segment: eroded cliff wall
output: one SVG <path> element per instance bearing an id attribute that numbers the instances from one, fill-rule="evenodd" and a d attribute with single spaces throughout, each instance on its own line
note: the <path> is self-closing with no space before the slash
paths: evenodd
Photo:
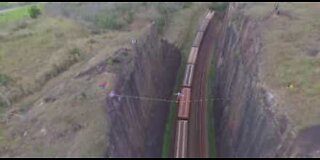
<path id="1" fill-rule="evenodd" d="M 170 99 L 174 87 L 176 76 L 180 63 L 180 55 L 179 50 L 172 45 L 160 38 L 155 27 L 151 26 L 145 37 L 138 39 L 131 49 L 127 50 L 134 55 L 132 60 L 121 72 L 118 77 L 118 81 L 115 90 L 116 94 L 125 95 L 119 99 L 115 98 L 107 100 L 107 110 L 111 125 L 109 148 L 107 154 L 108 157 L 161 157 L 161 152 L 165 125 L 169 109 L 169 102 L 159 99 Z M 152 99 L 146 97 L 158 98 Z"/>
<path id="2" fill-rule="evenodd" d="M 225 14 L 223 26 L 219 35 L 220 41 L 216 43 L 215 57 L 216 63 L 215 80 L 213 90 L 215 99 L 214 104 L 215 125 L 218 157 L 287 157 L 296 155 L 293 146 L 293 133 L 289 124 L 285 116 L 277 117 L 273 114 L 272 109 L 274 105 L 272 96 L 268 92 L 260 83 L 258 75 L 259 69 L 258 64 L 260 60 L 261 48 L 262 44 L 259 29 L 259 22 L 253 20 L 243 15 L 243 8 L 245 4 L 239 3 L 232 3 L 229 7 Z"/>

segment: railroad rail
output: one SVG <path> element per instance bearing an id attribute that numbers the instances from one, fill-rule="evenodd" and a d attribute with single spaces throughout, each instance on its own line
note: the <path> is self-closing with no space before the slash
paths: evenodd
<path id="1" fill-rule="evenodd" d="M 214 11 L 208 11 L 208 12 L 204 19 L 201 23 L 199 27 L 195 38 L 193 42 L 192 47 L 190 51 L 184 76 L 184 78 L 181 90 L 182 95 L 179 101 L 179 105 L 177 118 L 176 127 L 174 147 L 174 158 L 186 158 L 188 155 L 188 135 L 190 123 L 190 117 L 191 97 L 192 89 L 194 77 L 195 67 L 198 66 L 197 61 L 200 46 L 201 46 L 204 35 L 212 18 L 214 14 Z M 203 138 L 200 141 L 200 145 L 204 145 Z M 203 132 L 203 131 L 200 126 L 200 132 Z M 204 152 L 200 154 L 205 154 Z M 205 134 L 201 133 L 199 134 Z M 205 122 L 200 122 L 203 123 Z"/>

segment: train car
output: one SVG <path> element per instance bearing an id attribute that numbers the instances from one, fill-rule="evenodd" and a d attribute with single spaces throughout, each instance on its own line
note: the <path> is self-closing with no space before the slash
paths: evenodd
<path id="1" fill-rule="evenodd" d="M 183 87 L 187 87 L 189 88 L 191 87 L 193 78 L 194 66 L 193 64 L 187 64 L 185 72 L 185 74 L 183 82 Z"/>
<path id="2" fill-rule="evenodd" d="M 195 40 L 194 39 L 192 47 L 199 47 L 203 37 L 204 32 L 197 32 L 197 34 Z"/>
<path id="3" fill-rule="evenodd" d="M 188 129 L 188 121 L 186 120 L 178 120 L 176 128 L 175 145 L 176 146 L 174 152 L 174 158 L 186 158 L 187 156 L 187 147 Z"/>
<path id="4" fill-rule="evenodd" d="M 197 57 L 198 53 L 198 47 L 192 47 L 190 53 L 189 52 L 188 63 L 191 64 L 195 64 L 196 62 Z"/>
<path id="5" fill-rule="evenodd" d="M 186 120 L 189 119 L 189 115 L 191 100 L 191 89 L 189 88 L 182 88 L 181 92 L 182 94 L 182 95 L 179 101 L 178 115 L 178 119 L 182 119 Z"/>

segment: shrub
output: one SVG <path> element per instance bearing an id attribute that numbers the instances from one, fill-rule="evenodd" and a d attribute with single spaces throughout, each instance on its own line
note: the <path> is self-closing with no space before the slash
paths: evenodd
<path id="1" fill-rule="evenodd" d="M 77 61 L 78 59 L 79 57 L 80 59 L 81 54 L 81 50 L 80 49 L 75 47 L 76 48 L 74 48 L 70 50 L 69 49 L 70 59 L 71 57 L 70 61 Z"/>
<path id="2" fill-rule="evenodd" d="M 7 85 L 10 79 L 7 75 L 3 74 L 0 74 L 0 85 L 4 85 L 3 86 Z"/>
<path id="3" fill-rule="evenodd" d="M 29 16 L 34 19 L 38 17 L 41 13 L 40 9 L 36 6 L 34 5 L 30 7 L 28 11 L 29 12 Z"/>
<path id="4" fill-rule="evenodd" d="M 74 56 L 79 56 L 80 54 L 80 49 L 78 48 L 74 48 L 70 50 L 69 53 Z"/>

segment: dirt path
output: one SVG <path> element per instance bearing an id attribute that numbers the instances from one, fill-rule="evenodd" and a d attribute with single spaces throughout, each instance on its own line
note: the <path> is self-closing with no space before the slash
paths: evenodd
<path id="1" fill-rule="evenodd" d="M 190 125 L 189 134 L 189 142 L 188 147 L 189 153 L 189 157 L 208 157 L 207 121 L 207 101 L 205 101 L 207 94 L 207 90 L 208 68 L 212 58 L 213 50 L 213 41 L 214 37 L 213 33 L 213 25 L 211 21 L 206 32 L 199 50 L 198 58 L 196 64 L 194 78 L 193 82 L 191 99 L 196 102 L 192 102 L 191 107 Z"/>
<path id="2" fill-rule="evenodd" d="M 27 6 L 32 6 L 30 5 L 24 5 L 22 6 L 18 6 L 10 8 L 2 9 L 0 10 L 0 14 L 13 11 L 24 7 Z"/>

